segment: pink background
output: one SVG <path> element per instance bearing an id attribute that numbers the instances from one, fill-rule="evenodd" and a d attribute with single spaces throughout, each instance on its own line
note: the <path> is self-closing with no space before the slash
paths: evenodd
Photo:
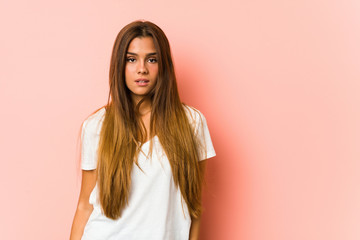
<path id="1" fill-rule="evenodd" d="M 30 239 L 43 240 L 68 238 L 80 187 L 80 177 L 77 163 L 79 155 L 79 129 L 84 118 L 97 108 L 106 103 L 108 90 L 108 69 L 112 45 L 118 32 L 125 24 L 137 19 L 146 19 L 154 22 L 162 28 L 170 40 L 178 76 L 178 83 L 182 100 L 203 112 L 207 119 L 217 156 L 209 160 L 207 176 L 208 186 L 204 199 L 206 209 L 202 220 L 201 239 L 205 240 L 305 240 L 360 240 L 360 65 L 360 1 L 298 0 L 294 1 L 274 0 L 230 1 L 160 1 L 74 1 L 22 0 L 0 2 L 0 18 L 1 40 L 0 48 L 1 158 L 1 174 L 0 231 L 2 239 Z"/>

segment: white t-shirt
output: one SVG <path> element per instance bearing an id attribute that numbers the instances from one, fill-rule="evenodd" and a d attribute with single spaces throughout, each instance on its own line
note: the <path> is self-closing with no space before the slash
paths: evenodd
<path id="1" fill-rule="evenodd" d="M 97 197 L 98 192 L 96 184 L 90 196 L 89 203 L 95 206 L 84 229 L 82 240 L 188 240 L 191 221 L 186 203 L 183 199 L 179 189 L 174 186 L 170 164 L 162 147 L 156 135 L 153 139 L 153 150 L 151 162 L 147 157 L 149 150 L 150 141 L 143 144 L 142 149 L 143 153 L 139 153 L 138 163 L 145 173 L 145 174 L 134 164 L 131 175 L 132 179 L 129 200 L 129 205 L 125 207 L 120 218 L 116 220 L 109 219 L 102 212 Z M 86 119 L 83 124 L 82 131 L 81 168 L 85 170 L 91 170 L 96 168 L 97 159 L 96 152 L 98 148 L 99 136 L 105 111 L 104 107 L 97 112 Z M 197 112 L 187 104 L 185 108 L 196 135 L 201 141 L 204 148 L 199 154 L 200 156 L 199 161 L 216 156 L 204 115 L 200 112 Z"/>

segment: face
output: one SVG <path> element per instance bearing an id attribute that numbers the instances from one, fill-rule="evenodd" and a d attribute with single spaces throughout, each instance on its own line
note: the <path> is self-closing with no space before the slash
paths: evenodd
<path id="1" fill-rule="evenodd" d="M 153 41 L 152 37 L 142 37 L 140 38 L 135 38 L 130 42 L 126 56 L 125 75 L 125 79 L 126 85 L 131 92 L 132 98 L 136 103 L 154 87 L 157 80 L 158 73 L 158 69 L 157 54 Z"/>

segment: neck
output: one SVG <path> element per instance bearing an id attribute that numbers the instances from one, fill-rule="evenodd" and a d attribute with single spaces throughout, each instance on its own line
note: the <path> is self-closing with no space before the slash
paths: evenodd
<path id="1" fill-rule="evenodd" d="M 145 100 L 145 101 L 141 103 L 139 110 L 139 112 L 141 116 L 148 114 L 151 110 L 151 102 L 149 100 Z M 134 98 L 133 101 L 134 99 L 135 107 L 141 99 L 142 98 Z"/>

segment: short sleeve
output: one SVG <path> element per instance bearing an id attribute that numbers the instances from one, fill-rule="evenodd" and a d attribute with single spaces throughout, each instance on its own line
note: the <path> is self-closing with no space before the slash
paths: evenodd
<path id="1" fill-rule="evenodd" d="M 100 132 L 101 122 L 102 124 L 101 117 L 101 112 L 97 112 L 85 120 L 82 125 L 81 138 L 81 169 L 86 170 L 91 170 L 96 169 L 97 163 L 97 153 L 99 142 Z"/>
<path id="2" fill-rule="evenodd" d="M 199 145 L 199 161 L 200 161 L 216 156 L 216 153 L 213 145 L 205 116 L 198 110 L 192 107 L 187 106 L 190 114 L 190 119 L 192 124 L 194 128 L 194 134 L 198 141 Z"/>

